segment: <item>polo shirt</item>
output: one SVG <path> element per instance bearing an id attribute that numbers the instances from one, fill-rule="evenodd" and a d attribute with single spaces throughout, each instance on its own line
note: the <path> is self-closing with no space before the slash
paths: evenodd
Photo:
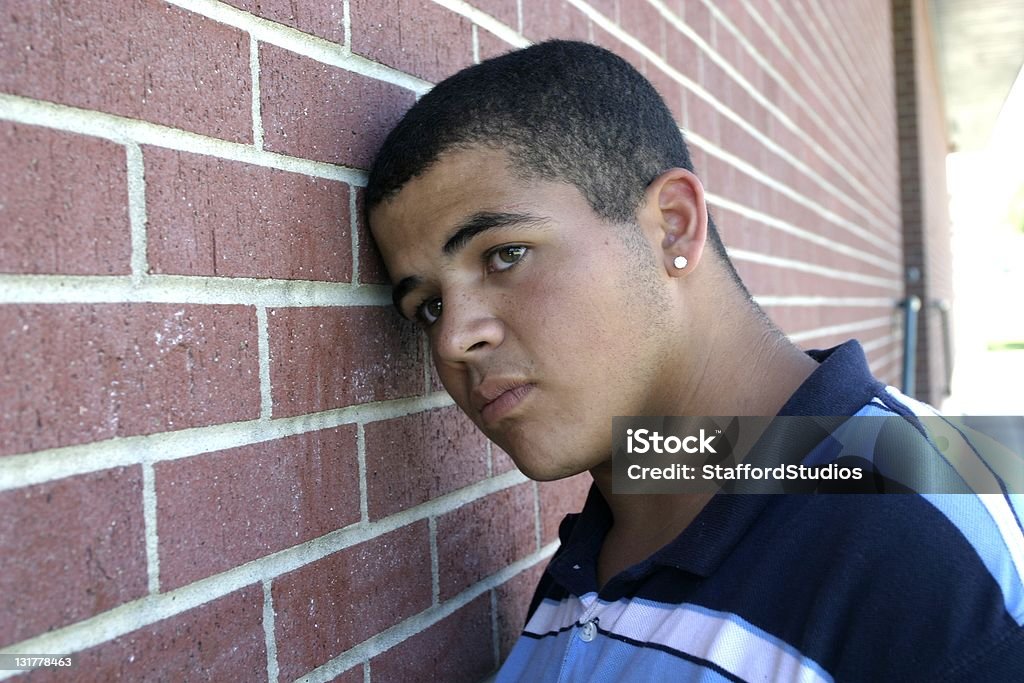
<path id="1" fill-rule="evenodd" d="M 610 509 L 597 488 L 592 487 L 582 512 L 566 516 L 560 527 L 560 546 L 543 575 L 533 599 L 525 628 L 497 677 L 497 681 L 857 681 L 1024 680 L 1024 499 L 1008 493 L 918 495 L 846 494 L 810 495 L 716 494 L 675 541 L 598 587 L 596 567 L 600 547 L 612 521 Z M 917 415 L 937 415 L 932 409 L 874 380 L 858 342 L 852 341 L 829 350 L 809 353 L 821 364 L 786 403 L 779 415 L 899 415 L 917 426 Z M 827 439 L 811 450 L 804 462 L 828 460 Z"/>

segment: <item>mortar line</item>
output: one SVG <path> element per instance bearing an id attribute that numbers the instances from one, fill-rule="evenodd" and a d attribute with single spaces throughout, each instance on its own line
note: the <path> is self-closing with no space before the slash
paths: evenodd
<path id="1" fill-rule="evenodd" d="M 140 284 L 149 272 L 148 254 L 146 192 L 144 162 L 141 148 L 137 143 L 125 142 L 128 195 L 127 201 L 129 216 L 131 251 L 131 283 Z"/>
<path id="2" fill-rule="evenodd" d="M 360 240 L 359 232 L 360 218 L 358 214 L 357 190 L 355 185 L 349 185 L 349 209 L 350 215 L 349 219 L 352 268 L 351 280 L 354 285 L 358 285 L 361 279 Z"/>
<path id="3" fill-rule="evenodd" d="M 262 150 L 264 145 L 264 134 L 262 122 L 260 74 L 259 44 L 255 35 L 249 31 L 250 47 L 250 53 L 249 57 L 251 85 L 251 108 L 253 145 L 257 150 Z"/>
<path id="4" fill-rule="evenodd" d="M 356 441 L 357 463 L 357 471 L 359 479 L 359 497 L 360 519 L 364 523 L 369 521 L 368 506 L 368 490 L 365 435 L 365 427 L 363 423 L 357 424 Z"/>
<path id="5" fill-rule="evenodd" d="M 437 392 L 430 395 L 364 404 L 293 417 L 279 418 L 266 421 L 258 419 L 233 423 L 190 428 L 148 435 L 117 437 L 92 443 L 52 448 L 29 453 L 0 456 L 0 491 L 15 489 L 111 468 L 132 466 L 145 462 L 157 463 L 274 440 L 349 424 L 363 424 L 390 419 L 453 405 L 451 397 L 446 392 Z"/>
<path id="6" fill-rule="evenodd" d="M 270 354 L 269 327 L 267 310 L 265 306 L 256 306 L 257 332 L 260 393 L 260 419 L 266 421 L 272 419 L 273 409 L 273 402 L 270 367 Z"/>
<path id="7" fill-rule="evenodd" d="M 431 570 L 431 595 L 432 605 L 436 606 L 440 604 L 440 589 L 439 564 L 437 538 L 437 524 L 436 517 L 430 517 L 428 521 Z"/>
<path id="8" fill-rule="evenodd" d="M 262 582 L 263 594 L 263 624 L 267 657 L 268 683 L 276 683 L 279 679 L 279 669 L 275 631 L 276 615 L 273 605 L 272 580 L 266 579 Z"/>
<path id="9" fill-rule="evenodd" d="M 247 143 L 233 142 L 146 121 L 65 105 L 46 102 L 9 94 L 0 94 L 0 119 L 106 139 L 120 144 L 135 143 L 141 145 L 151 145 L 235 161 L 364 186 L 367 174 L 363 170 L 290 156 L 258 149 Z"/>
<path id="10" fill-rule="evenodd" d="M 355 285 L 337 282 L 168 275 L 149 275 L 136 282 L 131 276 L 101 276 L 0 274 L 0 303 L 144 303 L 221 304 L 249 306 L 284 307 L 391 306 L 390 287 L 381 285 Z"/>
<path id="11" fill-rule="evenodd" d="M 159 545 L 157 523 L 157 498 L 154 465 L 150 462 L 145 461 L 141 463 L 142 473 L 142 490 L 147 568 L 148 591 L 152 594 L 160 593 Z"/>

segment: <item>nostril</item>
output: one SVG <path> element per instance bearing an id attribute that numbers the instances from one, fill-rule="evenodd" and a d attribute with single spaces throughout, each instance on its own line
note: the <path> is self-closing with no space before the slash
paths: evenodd
<path id="1" fill-rule="evenodd" d="M 484 346 L 487 343 L 484 341 L 479 341 L 467 349 L 467 351 L 473 351 L 478 349 Z"/>

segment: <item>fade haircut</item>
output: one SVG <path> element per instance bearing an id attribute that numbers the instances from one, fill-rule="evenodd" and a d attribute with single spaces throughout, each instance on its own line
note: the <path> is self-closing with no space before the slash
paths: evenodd
<path id="1" fill-rule="evenodd" d="M 651 84 L 625 60 L 603 48 L 582 42 L 553 40 L 501 55 L 465 69 L 439 83 L 406 113 L 387 137 L 370 171 L 366 193 L 365 213 L 398 193 L 407 182 L 428 170 L 444 153 L 479 146 L 506 150 L 518 176 L 569 182 L 578 188 L 596 214 L 611 222 L 633 224 L 648 184 L 666 169 L 678 167 L 694 171 L 684 138 L 665 103 Z M 737 284 L 746 291 L 734 270 L 709 215 L 709 239 Z"/>

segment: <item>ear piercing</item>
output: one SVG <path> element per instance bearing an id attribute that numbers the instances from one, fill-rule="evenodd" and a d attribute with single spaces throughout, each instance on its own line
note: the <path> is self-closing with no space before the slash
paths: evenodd
<path id="1" fill-rule="evenodd" d="M 688 260 L 683 256 L 676 256 L 673 261 L 674 268 L 681 270 L 685 268 L 688 264 Z"/>

